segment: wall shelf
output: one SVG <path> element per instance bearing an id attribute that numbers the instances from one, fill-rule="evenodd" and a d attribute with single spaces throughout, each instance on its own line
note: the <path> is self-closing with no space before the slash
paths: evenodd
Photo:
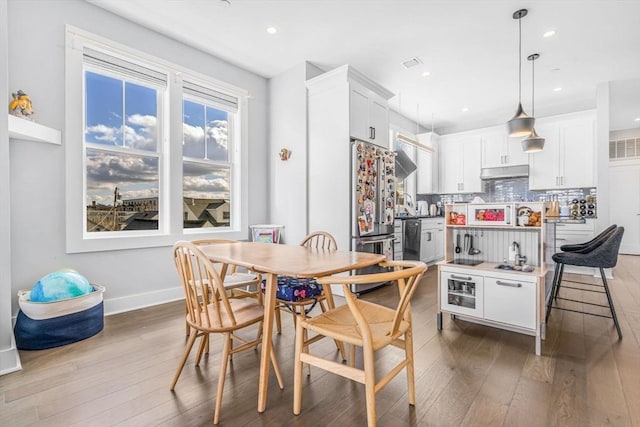
<path id="1" fill-rule="evenodd" d="M 61 131 L 24 119 L 8 114 L 8 127 L 10 139 L 26 140 L 31 141 L 49 143 L 56 145 L 61 145 L 62 142 Z"/>

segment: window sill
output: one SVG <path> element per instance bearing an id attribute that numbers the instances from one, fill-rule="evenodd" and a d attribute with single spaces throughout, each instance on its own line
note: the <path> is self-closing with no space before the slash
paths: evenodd
<path id="1" fill-rule="evenodd" d="M 56 145 L 61 145 L 62 142 L 61 131 L 24 119 L 8 114 L 8 127 L 10 139 L 24 140 L 31 141 L 49 143 Z"/>

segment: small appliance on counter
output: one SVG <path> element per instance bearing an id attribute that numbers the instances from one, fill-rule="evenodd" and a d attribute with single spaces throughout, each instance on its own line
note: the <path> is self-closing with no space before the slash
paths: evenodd
<path id="1" fill-rule="evenodd" d="M 417 204 L 417 214 L 422 216 L 426 216 L 429 215 L 429 206 L 427 202 L 425 201 L 418 201 Z"/>

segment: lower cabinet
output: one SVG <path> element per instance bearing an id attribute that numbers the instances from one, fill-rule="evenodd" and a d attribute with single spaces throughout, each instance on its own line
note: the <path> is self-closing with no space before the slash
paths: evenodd
<path id="1" fill-rule="evenodd" d="M 536 283 L 522 280 L 517 280 L 489 277 L 484 277 L 484 317 L 485 319 L 526 328 L 531 329 L 535 329 L 536 325 Z"/>
<path id="2" fill-rule="evenodd" d="M 479 319 L 500 323 L 506 326 L 524 328 L 533 331 L 537 330 L 536 319 L 536 312 L 539 302 L 537 298 L 537 278 L 530 276 L 519 277 L 513 274 L 501 276 L 494 273 L 477 272 L 473 275 L 470 269 L 453 269 L 441 270 L 440 294 L 441 298 L 440 305 L 442 311 L 469 316 Z"/>
<path id="3" fill-rule="evenodd" d="M 443 271 L 441 275 L 441 308 L 446 311 L 483 318 L 483 276 L 468 274 L 465 272 L 447 272 Z"/>

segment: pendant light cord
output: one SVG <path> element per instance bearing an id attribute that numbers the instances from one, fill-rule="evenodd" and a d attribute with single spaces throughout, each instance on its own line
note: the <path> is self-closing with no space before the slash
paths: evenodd
<path id="1" fill-rule="evenodd" d="M 521 63 L 522 65 L 521 59 L 522 55 L 521 54 L 521 44 L 522 46 L 521 39 L 521 17 L 518 18 L 519 28 L 519 53 L 518 58 L 519 56 L 519 102 L 521 105 L 521 85 L 522 87 L 521 80 L 522 71 L 521 68 L 522 68 Z"/>
<path id="2" fill-rule="evenodd" d="M 534 65 L 535 61 L 535 56 L 533 60 L 532 58 L 532 117 L 535 117 L 535 106 L 534 102 L 535 98 L 534 93 L 535 95 L 535 69 Z"/>

